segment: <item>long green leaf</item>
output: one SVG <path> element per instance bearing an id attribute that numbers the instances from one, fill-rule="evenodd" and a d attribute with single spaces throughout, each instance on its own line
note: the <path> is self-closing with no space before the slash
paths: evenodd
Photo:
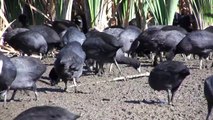
<path id="1" fill-rule="evenodd" d="M 197 24 L 199 29 L 203 29 L 213 23 L 213 0 L 201 0 L 203 1 L 197 0 L 188 0 L 190 4 L 196 19 Z"/>
<path id="2" fill-rule="evenodd" d="M 168 8 L 167 14 L 168 12 L 168 25 L 172 25 L 174 17 L 175 12 L 177 8 L 177 3 L 178 5 L 179 0 L 168 0 L 168 6 L 167 10 Z"/>
<path id="3" fill-rule="evenodd" d="M 155 19 L 155 21 L 157 24 L 170 25 L 172 24 L 175 12 L 177 7 L 178 1 L 179 0 L 171 0 L 173 1 L 169 0 L 146 0 L 146 2 L 147 2 L 150 9 L 150 11 L 153 15 Z"/>

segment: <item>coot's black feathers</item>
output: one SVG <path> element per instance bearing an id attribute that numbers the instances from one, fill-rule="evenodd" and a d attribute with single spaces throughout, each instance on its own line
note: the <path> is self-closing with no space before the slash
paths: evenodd
<path id="1" fill-rule="evenodd" d="M 174 93 L 177 91 L 182 82 L 185 78 L 187 76 L 190 74 L 189 70 L 182 62 L 174 61 L 165 61 L 156 66 L 151 72 L 149 78 L 149 84 L 151 88 L 158 91 L 162 90 L 166 90 L 168 93 L 168 103 L 173 102 Z M 172 96 L 170 96 L 170 91 L 172 94 Z"/>
<path id="2" fill-rule="evenodd" d="M 204 86 L 204 94 L 207 101 L 208 107 L 208 111 L 207 115 L 206 120 L 209 120 L 211 113 L 213 105 L 213 76 L 208 77 L 205 81 Z"/>
<path id="3" fill-rule="evenodd" d="M 21 113 L 16 117 L 15 116 L 14 120 L 30 120 L 28 119 L 33 120 L 75 120 L 81 116 L 77 115 L 76 115 L 72 113 L 66 109 L 61 107 L 53 106 L 35 106 L 37 107 L 32 107 L 26 110 Z"/>

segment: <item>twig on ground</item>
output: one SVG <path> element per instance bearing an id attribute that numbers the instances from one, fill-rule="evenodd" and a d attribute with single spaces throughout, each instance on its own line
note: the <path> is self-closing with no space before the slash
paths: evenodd
<path id="1" fill-rule="evenodd" d="M 101 83 L 112 82 L 119 81 L 127 79 L 127 80 L 141 77 L 147 77 L 151 74 L 148 72 L 143 73 L 134 75 L 128 75 L 124 77 L 122 76 L 123 77 L 118 77 L 114 78 L 111 80 L 100 81 L 88 83 L 86 84 L 77 84 L 77 86 L 82 86 L 90 84 L 92 84 L 92 85 Z M 70 87 L 74 87 L 74 85 L 70 85 L 72 86 L 68 86 Z"/>
<path id="2" fill-rule="evenodd" d="M 119 77 L 115 78 L 112 80 L 110 81 L 116 81 L 128 79 L 132 79 L 141 77 L 145 77 L 149 76 L 150 73 L 149 72 L 145 72 L 147 73 L 143 73 L 134 75 L 129 75 L 125 77 Z"/>

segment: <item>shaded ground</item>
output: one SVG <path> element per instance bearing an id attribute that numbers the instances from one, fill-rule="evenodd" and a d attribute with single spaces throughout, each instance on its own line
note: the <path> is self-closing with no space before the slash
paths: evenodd
<path id="1" fill-rule="evenodd" d="M 99 82 L 104 81 L 111 80 L 116 77 L 118 77 L 118 71 L 114 66 L 113 73 L 108 72 L 108 66 L 106 66 L 106 74 L 101 77 L 92 74 L 90 75 L 83 75 L 80 79 L 80 86 L 76 88 L 83 93 L 73 93 L 73 88 L 69 88 L 71 92 L 69 93 L 62 92 L 62 88 L 64 88 L 64 84 L 62 82 L 57 86 L 50 86 L 48 80 L 48 73 L 52 66 L 48 64 L 48 68 L 41 80 L 37 83 L 39 94 L 39 100 L 35 101 L 33 100 L 34 96 L 33 92 L 30 91 L 30 96 L 18 92 L 15 99 L 21 99 L 21 101 L 12 101 L 7 103 L 7 110 L 2 107 L 3 103 L 1 100 L 0 105 L 0 120 L 11 120 L 21 112 L 29 108 L 34 106 L 47 105 L 53 105 L 60 106 L 66 108 L 76 114 L 78 114 L 81 116 L 78 120 L 146 120 L 144 119 L 153 120 L 172 120 L 170 119 L 179 120 L 201 120 L 205 119 L 207 111 L 207 103 L 204 97 L 203 88 L 204 80 L 209 76 L 213 74 L 213 68 L 208 68 L 201 70 L 198 69 L 199 60 L 190 60 L 186 62 L 186 63 L 190 69 L 191 75 L 186 78 L 177 92 L 174 98 L 174 106 L 154 104 L 151 104 L 143 101 L 150 101 L 152 100 L 157 101 L 158 99 L 162 100 L 167 101 L 167 95 L 165 91 L 158 92 L 153 90 L 149 87 L 148 81 L 148 77 L 143 77 L 132 79 L 126 81 L 106 82 Z M 138 74 L 137 71 L 132 68 L 125 65 L 122 65 L 123 74 L 126 75 Z M 151 63 L 146 60 L 142 59 L 141 61 L 144 66 L 142 68 L 142 72 L 150 72 L 153 67 L 150 66 Z M 45 59 L 44 63 L 52 63 L 54 59 Z M 179 57 L 174 58 L 177 60 L 183 61 L 183 58 Z M 212 61 L 207 61 L 208 65 L 210 65 Z M 9 95 L 9 97 L 11 96 L 12 90 Z M 72 83 L 68 84 L 71 85 Z"/>

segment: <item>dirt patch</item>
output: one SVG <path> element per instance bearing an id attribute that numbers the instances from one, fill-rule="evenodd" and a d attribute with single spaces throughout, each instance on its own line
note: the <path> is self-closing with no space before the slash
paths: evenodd
<path id="1" fill-rule="evenodd" d="M 72 112 L 81 116 L 78 120 L 138 120 L 147 119 L 170 120 L 172 119 L 177 120 L 200 120 L 205 119 L 207 112 L 207 103 L 204 97 L 203 87 L 204 85 L 204 80 L 209 76 L 213 74 L 213 68 L 207 68 L 202 70 L 198 70 L 199 60 L 197 59 L 190 60 L 185 63 L 190 69 L 191 74 L 184 80 L 181 86 L 177 92 L 174 98 L 174 106 L 155 104 L 150 103 L 144 101 L 157 101 L 158 99 L 162 100 L 167 101 L 167 96 L 166 91 L 157 92 L 150 88 L 148 81 L 148 77 L 142 77 L 125 81 L 106 82 L 108 80 L 112 80 L 113 78 L 118 77 L 118 72 L 115 66 L 113 69 L 113 73 L 109 73 L 108 66 L 105 67 L 106 74 L 101 77 L 93 74 L 87 74 L 82 76 L 79 80 L 81 86 L 76 87 L 81 93 L 73 93 L 73 87 L 68 89 L 72 92 L 67 93 L 61 91 L 64 87 L 63 81 L 57 86 L 50 86 L 48 79 L 48 74 L 52 66 L 54 59 L 47 58 L 43 62 L 47 64 L 48 68 L 47 70 L 41 79 L 37 84 L 39 93 L 39 99 L 36 101 L 33 100 L 34 96 L 34 92 L 30 91 L 30 96 L 17 91 L 16 101 L 12 101 L 7 103 L 7 110 L 2 107 L 3 103 L 1 100 L 0 105 L 0 120 L 11 120 L 20 113 L 25 110 L 29 108 L 34 106 L 47 105 L 51 105 L 64 107 Z M 136 70 L 131 67 L 125 65 L 121 65 L 122 70 L 124 75 L 128 75 L 139 74 Z M 143 66 L 142 69 L 142 73 L 150 72 L 152 68 L 151 63 L 145 59 L 141 60 Z M 179 56 L 174 59 L 176 60 L 183 61 L 182 57 Z M 211 65 L 211 61 L 207 61 L 207 65 Z M 10 98 L 12 92 L 11 90 L 8 98 Z M 73 85 L 70 82 L 69 85 Z M 106 81 L 104 82 L 99 82 L 101 81 Z"/>

